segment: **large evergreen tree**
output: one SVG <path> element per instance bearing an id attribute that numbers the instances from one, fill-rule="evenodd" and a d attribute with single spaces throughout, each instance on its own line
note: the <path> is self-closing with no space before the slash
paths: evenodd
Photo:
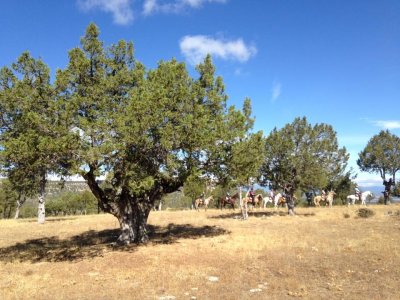
<path id="1" fill-rule="evenodd" d="M 359 154 L 359 158 L 357 163 L 361 170 L 366 172 L 379 174 L 383 180 L 386 180 L 386 175 L 392 176 L 393 181 L 395 181 L 395 175 L 400 169 L 400 138 L 386 130 L 382 130 L 379 134 L 372 137 L 369 141 L 366 146 Z"/>
<path id="2" fill-rule="evenodd" d="M 333 182 L 343 176 L 347 163 L 349 157 L 345 148 L 339 148 L 335 132 L 331 126 L 326 124 L 317 124 L 313 126 L 304 118 L 297 118 L 290 124 L 285 125 L 281 130 L 274 128 L 266 140 L 266 155 L 263 167 L 263 179 L 264 185 L 268 185 L 272 188 L 277 189 L 282 189 L 286 186 L 290 186 L 289 192 L 293 196 L 294 192 L 298 189 L 305 191 L 312 189 L 332 188 Z"/>
<path id="3" fill-rule="evenodd" d="M 230 130 L 238 137 L 249 136 L 245 113 L 226 106 L 227 95 L 221 78 L 215 76 L 215 69 L 209 56 L 197 68 L 200 77 L 193 79 L 188 75 L 185 65 L 174 60 L 160 62 L 155 70 L 146 70 L 142 64 L 134 59 L 132 43 L 121 41 L 106 49 L 99 39 L 99 31 L 95 24 L 90 24 L 81 40 L 81 48 L 72 49 L 69 54 L 69 64 L 67 68 L 57 73 L 57 91 L 63 102 L 64 116 L 69 123 L 70 131 L 80 138 L 73 153 L 73 170 L 84 177 L 103 210 L 112 214 L 119 220 L 121 231 L 118 241 L 122 243 L 145 242 L 148 238 L 146 224 L 149 213 L 156 200 L 160 199 L 163 194 L 177 190 L 192 173 L 212 177 L 217 167 L 214 153 L 219 151 L 226 140 L 231 139 Z M 101 175 L 106 175 L 106 181 L 101 186 L 97 178 Z"/>
<path id="4" fill-rule="evenodd" d="M 14 187 L 18 187 L 19 192 L 22 197 L 28 193 L 38 195 L 38 222 L 42 224 L 45 220 L 45 187 L 48 174 L 53 172 L 62 173 L 60 163 L 68 157 L 67 152 L 60 156 L 60 152 L 68 148 L 68 136 L 62 134 L 64 128 L 59 113 L 59 104 L 56 100 L 55 92 L 50 82 L 50 70 L 41 59 L 33 59 L 29 53 L 25 51 L 10 68 L 5 67 L 0 70 L 0 126 L 1 160 L 2 172 L 7 176 Z"/>

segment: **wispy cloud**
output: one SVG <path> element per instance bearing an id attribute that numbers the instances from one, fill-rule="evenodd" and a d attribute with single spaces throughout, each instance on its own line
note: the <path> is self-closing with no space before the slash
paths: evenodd
<path id="1" fill-rule="evenodd" d="M 273 103 L 278 99 L 281 94 L 282 85 L 281 84 L 279 81 L 275 81 L 273 82 L 272 93 L 271 102 Z"/>
<path id="2" fill-rule="evenodd" d="M 116 24 L 122 25 L 126 25 L 132 22 L 134 18 L 133 11 L 131 7 L 131 0 L 78 0 L 78 5 L 80 9 L 84 11 L 88 11 L 98 9 L 113 14 L 113 19 Z"/>
<path id="3" fill-rule="evenodd" d="M 147 16 L 156 13 L 178 13 L 188 8 L 200 8 L 203 4 L 208 3 L 226 3 L 228 0 L 178 0 L 167 2 L 163 1 L 161 4 L 159 0 L 145 0 L 143 4 L 143 9 L 142 13 Z"/>
<path id="4" fill-rule="evenodd" d="M 251 45 L 246 45 L 242 39 L 230 40 L 218 39 L 203 35 L 189 36 L 189 35 L 182 38 L 180 42 L 180 48 L 182 53 L 191 64 L 195 65 L 202 61 L 204 57 L 208 54 L 224 60 L 235 60 L 241 62 L 245 62 L 257 53 L 256 47 Z"/>
<path id="5" fill-rule="evenodd" d="M 377 121 L 372 121 L 373 124 L 384 129 L 400 129 L 400 121 L 396 120 L 379 120 Z"/>

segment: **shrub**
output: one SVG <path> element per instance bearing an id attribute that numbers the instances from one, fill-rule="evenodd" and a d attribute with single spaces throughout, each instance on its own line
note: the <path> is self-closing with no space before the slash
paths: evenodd
<path id="1" fill-rule="evenodd" d="M 375 214 L 373 210 L 366 208 L 360 208 L 359 210 L 358 208 L 357 215 L 362 218 L 367 218 L 371 217 Z"/>

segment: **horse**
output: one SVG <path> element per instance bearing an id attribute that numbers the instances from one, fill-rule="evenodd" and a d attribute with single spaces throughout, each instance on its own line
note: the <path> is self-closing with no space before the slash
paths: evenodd
<path id="1" fill-rule="evenodd" d="M 274 196 L 274 206 L 276 210 L 280 204 L 282 207 L 285 203 L 286 205 L 286 200 L 284 196 L 280 193 L 279 193 Z"/>
<path id="2" fill-rule="evenodd" d="M 254 201 L 250 196 L 245 197 L 243 200 L 246 204 L 252 204 L 253 207 L 259 206 L 259 208 L 261 208 L 261 204 L 263 201 L 263 196 L 262 194 L 258 194 L 254 197 Z"/>
<path id="3" fill-rule="evenodd" d="M 234 211 L 235 207 L 235 198 L 228 196 L 230 197 L 221 197 L 219 200 L 219 205 L 220 209 L 225 208 L 226 205 L 232 206 L 231 207 Z"/>
<path id="4" fill-rule="evenodd" d="M 366 191 L 362 193 L 361 194 L 361 205 L 365 205 L 366 207 L 366 200 L 368 196 L 370 196 L 372 197 L 373 195 L 371 191 Z M 349 195 L 346 197 L 347 201 L 347 202 L 348 207 L 351 203 L 353 206 L 358 199 L 359 201 L 359 197 L 355 195 Z"/>
<path id="5" fill-rule="evenodd" d="M 334 195 L 336 195 L 336 193 L 332 190 L 328 192 L 328 195 L 324 196 L 326 197 L 319 195 L 314 197 L 314 202 L 315 206 L 316 206 L 320 207 L 320 203 L 321 201 L 325 201 L 327 206 L 328 204 L 330 208 L 331 207 L 332 207 Z"/>
<path id="6" fill-rule="evenodd" d="M 202 198 L 199 198 L 194 201 L 194 206 L 197 211 L 199 211 L 199 206 L 204 206 L 206 212 L 208 207 L 208 206 L 210 202 L 214 200 L 213 197 L 214 196 L 211 196 L 203 200 Z"/>
<path id="7" fill-rule="evenodd" d="M 267 208 L 266 207 L 269 202 L 274 203 L 274 201 L 273 197 L 269 196 L 265 197 L 263 199 L 263 208 Z"/>

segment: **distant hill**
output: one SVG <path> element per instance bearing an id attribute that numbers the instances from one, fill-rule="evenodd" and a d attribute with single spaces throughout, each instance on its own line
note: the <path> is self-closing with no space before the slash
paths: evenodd
<path id="1" fill-rule="evenodd" d="M 360 185 L 360 189 L 362 192 L 365 191 L 370 191 L 376 196 L 381 196 L 383 191 L 384 191 L 384 187 L 383 185 L 371 186 L 364 186 Z"/>

